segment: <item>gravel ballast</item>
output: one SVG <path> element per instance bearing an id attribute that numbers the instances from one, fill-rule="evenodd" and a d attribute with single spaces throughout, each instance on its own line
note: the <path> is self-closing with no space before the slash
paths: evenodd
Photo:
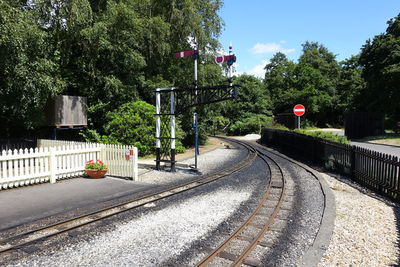
<path id="1" fill-rule="evenodd" d="M 399 266 L 399 245 L 400 233 L 396 226 L 396 220 L 400 220 L 400 207 L 375 195 L 353 183 L 348 180 L 344 180 L 346 183 L 340 181 L 326 174 L 322 174 L 335 194 L 336 204 L 336 215 L 334 232 L 328 249 L 320 262 L 319 266 Z"/>
<path id="2" fill-rule="evenodd" d="M 39 257 L 35 257 L 19 263 L 17 266 L 51 266 L 55 263 L 60 263 L 64 266 L 137 266 L 156 266 L 171 257 L 178 254 L 188 247 L 193 240 L 201 237 L 221 223 L 244 201 L 250 197 L 250 193 L 223 189 L 208 195 L 196 196 L 186 201 L 146 215 L 137 219 L 119 226 L 115 230 L 95 236 L 90 240 L 81 242 L 57 251 L 51 251 Z"/>
<path id="3" fill-rule="evenodd" d="M 276 156 L 271 156 L 275 159 L 284 167 L 287 173 L 293 181 L 295 193 L 294 198 L 294 204 L 288 219 L 286 228 L 280 236 L 279 239 L 263 258 L 263 262 L 264 266 L 297 266 L 298 261 L 305 253 L 313 243 L 318 232 L 323 212 L 323 207 L 324 197 L 321 191 L 319 181 L 308 172 L 302 168 Z"/>

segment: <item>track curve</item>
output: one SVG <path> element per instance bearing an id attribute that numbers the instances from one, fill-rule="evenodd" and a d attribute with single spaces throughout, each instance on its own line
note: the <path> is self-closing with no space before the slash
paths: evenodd
<path id="1" fill-rule="evenodd" d="M 283 227 L 275 227 L 275 229 L 271 229 L 271 225 L 279 225 L 278 220 L 288 220 L 289 215 L 278 217 L 279 214 L 292 212 L 294 204 L 294 194 L 293 181 L 272 155 L 282 158 L 304 169 L 317 179 L 321 185 L 322 191 L 324 195 L 324 204 L 326 209 L 327 188 L 322 185 L 323 183 L 317 173 L 306 166 L 282 155 L 257 144 L 235 140 L 234 142 L 250 145 L 266 163 L 269 167 L 271 172 L 271 179 L 266 189 L 263 197 L 257 207 L 244 223 L 201 261 L 197 266 L 240 266 L 244 265 L 253 266 L 264 266 L 264 263 L 257 258 L 257 253 L 263 250 L 256 247 L 270 247 L 274 244 L 269 244 L 266 237 L 269 231 L 274 232 L 278 232 L 283 231 Z M 329 238 L 332 232 L 332 229 L 322 231 L 318 231 L 314 241 L 307 253 L 297 262 L 301 265 L 306 266 L 305 264 L 314 265 L 318 262 L 323 253 L 320 233 L 324 232 L 322 235 Z M 333 225 L 332 215 L 330 219 L 326 220 L 326 216 L 322 216 L 320 229 L 326 228 L 326 224 Z M 269 212 L 265 212 L 265 207 L 273 208 Z M 275 190 L 275 196 L 270 195 L 272 190 Z M 247 229 L 252 226 L 251 232 Z M 319 243 L 317 249 L 315 243 Z M 241 248 L 237 248 L 239 243 Z M 285 200 L 285 206 L 282 205 Z M 230 138 L 226 140 L 232 141 Z"/>

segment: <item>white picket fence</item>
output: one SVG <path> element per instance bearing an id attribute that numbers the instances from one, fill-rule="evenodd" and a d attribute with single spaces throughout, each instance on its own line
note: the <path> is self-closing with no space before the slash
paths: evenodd
<path id="1" fill-rule="evenodd" d="M 26 185 L 47 182 L 54 183 L 58 180 L 80 176 L 84 173 L 85 163 L 90 160 L 101 159 L 109 168 L 108 175 L 127 177 L 133 180 L 138 180 L 138 171 L 137 148 L 130 146 L 126 146 L 102 144 L 45 140 L 38 140 L 38 148 L 34 149 L 7 150 L 3 150 L 0 155 L 0 189 L 4 188 L 9 188 Z M 133 155 L 126 159 L 127 152 Z"/>

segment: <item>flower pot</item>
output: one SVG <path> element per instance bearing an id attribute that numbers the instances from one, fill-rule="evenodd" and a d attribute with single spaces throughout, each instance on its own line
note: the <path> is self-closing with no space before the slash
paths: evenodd
<path id="1" fill-rule="evenodd" d="M 91 178 L 97 179 L 98 178 L 104 178 L 106 173 L 107 173 L 108 170 L 107 169 L 103 170 L 90 169 L 86 169 L 85 171 L 87 175 Z"/>

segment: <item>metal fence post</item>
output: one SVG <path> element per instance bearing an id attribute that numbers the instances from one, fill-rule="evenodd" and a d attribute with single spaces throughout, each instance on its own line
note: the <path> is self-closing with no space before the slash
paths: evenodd
<path id="1" fill-rule="evenodd" d="M 350 163 L 350 174 L 353 179 L 357 178 L 356 177 L 355 172 L 356 168 L 355 164 L 356 166 L 356 157 L 355 159 L 356 150 L 355 146 L 351 146 Z"/>

